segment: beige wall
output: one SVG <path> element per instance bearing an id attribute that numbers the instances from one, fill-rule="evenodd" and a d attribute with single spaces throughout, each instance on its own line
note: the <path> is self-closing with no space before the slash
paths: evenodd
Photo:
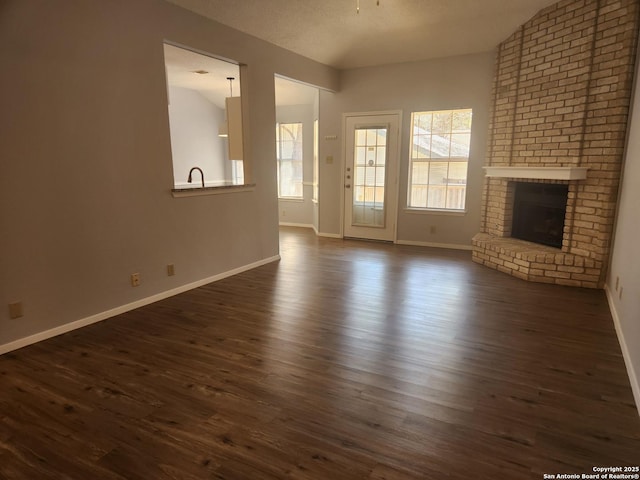
<path id="1" fill-rule="evenodd" d="M 612 259 L 606 286 L 612 311 L 618 328 L 618 332 L 637 406 L 640 412 L 640 262 L 638 258 L 638 247 L 640 236 L 640 223 L 637 216 L 640 211 L 640 139 L 640 95 L 638 82 L 639 70 L 637 65 L 636 72 L 633 104 L 626 150 L 613 247 L 611 257 Z"/>
<path id="2" fill-rule="evenodd" d="M 55 0 L 4 0 L 0 9 L 0 106 L 0 223 L 3 229 L 0 238 L 0 346 L 75 321 L 277 255 L 278 245 L 274 123 L 274 72 L 331 89 L 337 88 L 337 72 L 161 1 L 151 0 Z M 243 97 L 247 98 L 248 149 L 256 186 L 253 192 L 175 199 L 171 197 L 172 173 L 162 41 L 166 40 L 247 64 L 242 80 Z M 25 317 L 8 320 L 7 303 L 24 301 Z M 128 279 L 131 272 L 141 273 L 142 285 L 133 289 Z M 166 276 L 166 264 L 175 263 L 176 276 Z"/>
<path id="3" fill-rule="evenodd" d="M 402 110 L 401 155 L 399 186 L 398 241 L 441 244 L 470 247 L 472 237 L 480 228 L 480 203 L 487 135 L 491 87 L 494 64 L 494 53 L 479 54 L 378 67 L 354 69 L 342 72 L 340 92 L 336 93 L 320 92 L 320 198 L 319 231 L 326 234 L 339 234 L 341 230 L 341 207 L 343 141 L 342 118 L 343 113 L 391 110 Z M 411 111 L 473 108 L 473 123 L 468 182 L 467 211 L 465 215 L 446 215 L 435 213 L 409 213 L 404 210 L 406 204 Z M 334 162 L 330 165 L 326 161 L 326 156 L 333 156 Z M 325 136 L 337 135 L 337 140 L 326 140 Z M 436 234 L 429 233 L 432 225 L 436 227 Z"/>

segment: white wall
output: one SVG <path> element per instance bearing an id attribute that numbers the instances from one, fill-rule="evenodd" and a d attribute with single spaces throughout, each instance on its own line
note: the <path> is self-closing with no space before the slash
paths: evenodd
<path id="1" fill-rule="evenodd" d="M 640 94 L 638 82 L 638 72 L 636 72 L 635 87 L 623 173 L 611 261 L 606 288 L 613 315 L 638 409 L 640 413 L 640 262 L 638 255 L 638 246 L 640 242 L 640 224 L 639 220 L 640 204 L 640 133 Z"/>
<path id="2" fill-rule="evenodd" d="M 176 186 L 194 186 L 187 182 L 189 171 L 196 166 L 203 170 L 206 186 L 213 185 L 231 181 L 231 163 L 228 159 L 226 139 L 217 136 L 219 126 L 225 121 L 224 110 L 219 108 L 195 90 L 177 87 L 169 87 L 169 113 L 171 148 L 173 166 L 174 182 Z M 199 172 L 194 172 L 193 182 L 200 186 L 201 178 Z"/>
<path id="3" fill-rule="evenodd" d="M 276 106 L 276 118 L 278 123 L 303 123 L 303 197 L 301 200 L 295 199 L 279 199 L 279 223 L 292 224 L 305 225 L 309 226 L 313 224 L 312 181 L 313 183 L 313 131 L 314 109 L 314 105 L 287 105 L 283 106 Z"/>
<path id="4" fill-rule="evenodd" d="M 480 203 L 490 110 L 490 102 L 494 68 L 494 52 L 480 54 L 385 66 L 347 70 L 342 73 L 340 91 L 336 94 L 321 91 L 320 102 L 321 119 L 320 132 L 320 167 L 321 171 L 319 226 L 320 233 L 337 234 L 341 232 L 340 217 L 342 188 L 343 144 L 342 113 L 393 110 L 402 110 L 401 153 L 399 191 L 398 240 L 406 242 L 444 244 L 454 246 L 470 247 L 472 236 L 480 231 Z M 451 109 L 473 108 L 472 139 L 468 178 L 467 213 L 463 215 L 446 215 L 435 213 L 409 213 L 404 211 L 406 204 L 411 111 Z M 337 135 L 337 140 L 325 140 L 325 136 Z M 327 155 L 335 159 L 332 164 L 326 162 Z M 436 226 L 436 234 L 430 234 L 430 226 Z"/>
<path id="5" fill-rule="evenodd" d="M 3 0 L 0 17 L 0 63 L 8 74 L 0 74 L 0 226 L 0 351 L 5 351 L 28 337 L 81 320 L 278 255 L 278 224 L 274 136 L 275 108 L 273 80 L 275 72 L 329 89 L 337 88 L 338 72 L 160 0 L 80 0 Z M 173 182 L 163 47 L 163 40 L 245 63 L 241 79 L 245 102 L 246 150 L 256 188 L 248 192 L 174 199 L 170 192 Z M 7 303 L 23 301 L 25 316 L 9 320 Z M 130 286 L 130 273 L 139 272 L 143 283 L 136 288 Z M 176 275 L 168 278 L 165 265 L 175 263 Z"/>

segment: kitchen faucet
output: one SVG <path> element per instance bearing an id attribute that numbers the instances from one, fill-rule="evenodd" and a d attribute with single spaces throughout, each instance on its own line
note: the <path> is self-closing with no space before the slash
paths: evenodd
<path id="1" fill-rule="evenodd" d="M 192 183 L 192 174 L 194 170 L 198 170 L 199 171 L 201 175 L 202 186 L 204 189 L 205 185 L 204 176 L 202 169 L 198 167 L 193 167 L 189 172 L 187 183 Z"/>

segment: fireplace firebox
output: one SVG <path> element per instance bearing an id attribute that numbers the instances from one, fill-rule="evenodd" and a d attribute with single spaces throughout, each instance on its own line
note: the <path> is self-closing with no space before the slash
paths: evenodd
<path id="1" fill-rule="evenodd" d="M 562 243 L 568 191 L 568 185 L 562 184 L 528 183 L 517 182 L 515 188 L 512 229 L 512 237 L 554 247 L 561 248 Z"/>

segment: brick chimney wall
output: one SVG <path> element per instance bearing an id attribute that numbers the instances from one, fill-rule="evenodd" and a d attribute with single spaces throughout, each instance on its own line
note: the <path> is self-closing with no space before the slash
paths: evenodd
<path id="1" fill-rule="evenodd" d="M 604 283 L 610 250 L 632 88 L 638 30 L 639 0 L 564 0 L 541 11 L 499 46 L 493 88 L 493 108 L 486 166 L 585 167 L 589 168 L 586 180 L 534 180 L 487 177 L 483 191 L 481 232 L 473 238 L 473 259 L 477 262 L 527 280 L 585 287 L 601 288 Z M 510 238 L 514 181 L 529 181 L 570 184 L 561 250 Z"/>

